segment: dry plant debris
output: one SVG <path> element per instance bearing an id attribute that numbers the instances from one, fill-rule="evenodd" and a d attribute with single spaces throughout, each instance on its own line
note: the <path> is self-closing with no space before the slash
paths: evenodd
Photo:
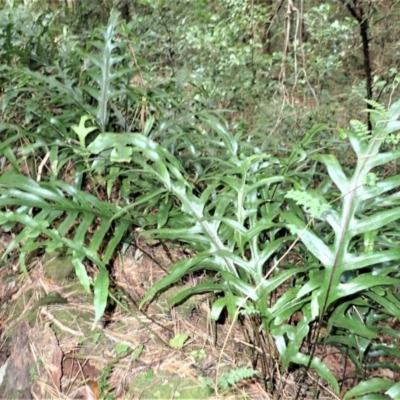
<path id="1" fill-rule="evenodd" d="M 229 324 L 216 325 L 209 318 L 209 303 L 206 298 L 198 298 L 185 309 L 177 307 L 169 312 L 166 306 L 168 298 L 162 297 L 153 303 L 142 314 L 137 308 L 137 303 L 152 284 L 163 277 L 174 262 L 187 255 L 184 251 L 171 247 L 166 251 L 164 246 L 159 243 L 140 242 L 140 248 L 133 248 L 131 252 L 117 258 L 113 266 L 113 277 L 117 290 L 122 289 L 131 298 L 126 300 L 126 309 L 116 305 L 92 331 L 94 313 L 91 297 L 85 293 L 72 273 L 59 277 L 49 273 L 50 258 L 36 259 L 31 267 L 29 279 L 13 272 L 13 281 L 19 280 L 11 290 L 3 279 L 0 285 L 3 305 L 1 312 L 1 329 L 4 359 L 8 359 L 2 397 L 10 398 L 99 399 L 105 397 L 137 399 L 146 398 L 161 385 L 165 390 L 169 384 L 176 396 L 188 393 L 199 393 L 207 398 L 241 398 L 268 399 L 267 395 L 257 381 L 248 380 L 234 392 L 221 393 L 215 397 L 210 389 L 202 389 L 201 377 L 215 379 L 216 366 Z M 231 334 L 236 340 L 230 340 L 221 358 L 220 371 L 226 371 L 237 366 L 250 366 L 251 359 L 243 332 L 235 327 Z M 181 333 L 187 334 L 189 338 L 181 350 L 164 345 Z M 181 285 L 195 284 L 198 276 Z M 11 396 L 4 396 L 16 388 L 20 389 Z M 21 383 L 14 378 L 18 369 Z M 195 357 L 201 350 L 204 357 Z M 143 387 L 137 389 L 138 381 Z"/>

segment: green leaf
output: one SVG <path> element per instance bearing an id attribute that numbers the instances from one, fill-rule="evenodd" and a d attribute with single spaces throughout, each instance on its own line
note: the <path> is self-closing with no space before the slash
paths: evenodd
<path id="1" fill-rule="evenodd" d="M 126 343 L 118 343 L 114 348 L 117 355 L 120 355 L 125 352 L 130 348 L 130 345 Z"/>
<path id="2" fill-rule="evenodd" d="M 352 333 L 366 338 L 372 339 L 377 338 L 377 334 L 369 329 L 364 325 L 358 322 L 346 317 L 342 314 L 341 316 L 336 314 L 329 319 L 329 324 L 338 328 L 346 329 Z"/>
<path id="3" fill-rule="evenodd" d="M 400 399 L 400 382 L 394 384 L 390 389 L 385 392 L 385 394 L 386 394 L 391 397 L 391 398 L 395 400 Z"/>
<path id="4" fill-rule="evenodd" d="M 8 147 L 6 147 L 0 150 L 2 151 L 4 155 L 10 163 L 14 170 L 18 173 L 20 172 L 18 164 L 18 161 L 14 154 L 14 153 L 11 148 L 7 146 Z"/>
<path id="5" fill-rule="evenodd" d="M 107 240 L 106 236 L 110 229 L 111 225 L 111 221 L 107 219 L 105 219 L 101 222 L 100 226 L 98 226 L 96 231 L 91 240 L 90 246 L 90 250 L 93 252 L 97 252 L 102 244 Z"/>
<path id="6" fill-rule="evenodd" d="M 310 213 L 313 217 L 317 218 L 321 218 L 323 214 L 331 210 L 331 207 L 322 196 L 318 195 L 316 192 L 310 193 L 303 191 L 295 190 L 291 190 L 287 192 L 285 197 L 291 199 L 295 200 L 298 205 L 302 205 L 307 213 Z"/>
<path id="7" fill-rule="evenodd" d="M 201 268 L 197 265 L 202 262 L 209 257 L 209 254 L 203 253 L 196 256 L 190 259 L 182 260 L 178 262 L 173 266 L 168 275 L 154 285 L 146 294 L 140 303 L 139 308 L 141 308 L 146 302 L 150 300 L 160 291 L 164 289 L 172 284 L 176 282 L 183 276 L 191 271 L 194 271 L 196 267 Z"/>
<path id="8" fill-rule="evenodd" d="M 310 367 L 314 369 L 318 374 L 322 378 L 326 380 L 332 387 L 337 395 L 340 391 L 339 385 L 334 375 L 330 371 L 328 367 L 316 357 L 313 357 L 311 361 Z M 292 358 L 292 362 L 302 365 L 309 366 L 310 356 L 299 353 Z"/>
<path id="9" fill-rule="evenodd" d="M 189 337 L 189 335 L 187 334 L 177 334 L 174 338 L 169 341 L 169 343 L 170 347 L 174 348 L 181 349 L 183 348 L 185 343 Z"/>
<path id="10" fill-rule="evenodd" d="M 400 279 L 393 278 L 389 277 L 375 276 L 371 274 L 364 274 L 357 277 L 344 284 L 340 283 L 335 287 L 331 289 L 331 291 L 327 305 L 331 305 L 334 301 L 377 286 L 400 286 Z"/>
<path id="11" fill-rule="evenodd" d="M 308 334 L 310 330 L 309 327 L 309 318 L 303 316 L 303 318 L 296 327 L 295 329 L 288 331 L 287 335 L 288 339 L 288 343 L 286 348 L 281 354 L 281 358 L 282 366 L 284 369 L 288 368 L 290 362 L 297 362 L 295 361 L 298 357 L 299 351 L 303 343 L 304 339 Z"/>
<path id="12" fill-rule="evenodd" d="M 167 196 L 164 200 L 160 202 L 158 208 L 157 229 L 159 229 L 163 227 L 166 223 L 169 217 L 169 213 L 171 209 L 173 202 L 174 201 L 172 197 Z"/>
<path id="13" fill-rule="evenodd" d="M 229 151 L 231 155 L 236 155 L 238 150 L 238 146 L 237 142 L 227 130 L 223 123 L 214 116 L 206 112 L 202 112 L 199 116 L 202 120 L 214 130 L 220 137 L 224 145 Z"/>
<path id="14" fill-rule="evenodd" d="M 182 302 L 189 297 L 197 294 L 210 293 L 216 293 L 222 290 L 222 286 L 220 283 L 206 282 L 186 289 L 182 291 L 172 298 L 173 299 L 168 300 L 168 306 L 173 306 Z"/>
<path id="15" fill-rule="evenodd" d="M 94 299 L 95 319 L 94 323 L 97 323 L 101 318 L 106 308 L 107 304 L 108 297 L 109 277 L 108 271 L 101 268 L 95 279 L 94 284 Z"/>
<path id="16" fill-rule="evenodd" d="M 227 307 L 228 299 L 224 297 L 222 297 L 213 302 L 211 310 L 210 317 L 212 320 L 217 321 L 220 317 L 223 310 Z"/>
<path id="17" fill-rule="evenodd" d="M 77 276 L 79 281 L 83 287 L 89 294 L 91 293 L 90 284 L 90 280 L 87 274 L 86 268 L 85 266 L 79 258 L 72 258 L 72 263 L 75 269 L 76 276 Z"/>
<path id="18" fill-rule="evenodd" d="M 391 302 L 385 295 L 377 294 L 371 291 L 369 291 L 364 294 L 369 297 L 384 307 L 385 312 L 389 313 L 398 319 L 400 319 L 400 306 L 399 308 L 398 300 L 393 296 L 394 297 Z"/>
<path id="19" fill-rule="evenodd" d="M 308 250 L 326 267 L 329 268 L 333 266 L 335 261 L 334 254 L 331 248 L 324 243 L 311 229 L 307 227 L 306 223 L 299 218 L 293 214 L 289 212 L 283 212 L 282 217 L 290 224 L 296 228 L 296 233 L 299 237 L 302 242 L 306 245 Z"/>
<path id="20" fill-rule="evenodd" d="M 344 396 L 343 400 L 348 400 L 355 397 L 370 393 L 376 393 L 380 391 L 387 391 L 393 386 L 393 382 L 391 382 L 382 378 L 373 378 L 362 382 L 357 385 L 348 391 Z"/>
<path id="21" fill-rule="evenodd" d="M 95 126 L 87 127 L 85 126 L 87 121 L 90 120 L 92 121 L 92 117 L 88 115 L 82 115 L 80 119 L 79 125 L 72 125 L 71 128 L 76 134 L 78 136 L 80 143 L 81 148 L 86 148 L 86 144 L 85 140 L 87 135 L 98 128 Z"/>
<path id="22" fill-rule="evenodd" d="M 106 265 L 112 257 L 118 245 L 120 245 L 127 231 L 132 225 L 129 221 L 120 220 L 115 224 L 112 238 L 109 241 L 106 249 L 103 255 L 102 260 Z"/>

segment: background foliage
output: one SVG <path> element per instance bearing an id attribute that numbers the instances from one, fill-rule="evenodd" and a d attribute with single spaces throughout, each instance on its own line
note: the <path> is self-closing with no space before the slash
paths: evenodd
<path id="1" fill-rule="evenodd" d="M 266 354 L 254 367 L 262 371 L 260 378 L 272 394 L 279 385 L 273 377 L 301 366 L 315 370 L 338 395 L 343 383 L 315 353 L 318 344 L 335 346 L 355 364 L 354 387 L 343 398 L 365 398 L 373 393 L 380 398 L 398 398 L 399 384 L 368 372 L 388 368 L 398 373 L 398 333 L 389 323 L 399 317 L 398 276 L 398 177 L 397 173 L 399 117 L 396 24 L 400 11 L 398 4 L 384 1 L 303 2 L 185 1 L 145 1 L 58 2 L 6 0 L 0 13 L 1 101 L 1 134 L 0 221 L 3 231 L 16 233 L 2 260 L 17 253 L 23 273 L 30 273 L 25 259 L 36 250 L 51 252 L 60 247 L 71 253 L 77 277 L 88 292 L 93 291 L 97 322 L 102 317 L 108 301 L 110 263 L 116 252 L 137 232 L 156 238 L 175 242 L 193 251 L 193 257 L 180 262 L 142 298 L 142 306 L 167 287 L 178 283 L 185 275 L 207 272 L 205 281 L 177 295 L 171 306 L 194 294 L 207 292 L 215 294 L 211 315 L 216 321 L 225 314 L 241 325 L 250 320 L 253 338 Z M 97 267 L 95 275 L 87 273 L 87 260 Z M 272 355 L 281 360 L 277 368 Z"/>

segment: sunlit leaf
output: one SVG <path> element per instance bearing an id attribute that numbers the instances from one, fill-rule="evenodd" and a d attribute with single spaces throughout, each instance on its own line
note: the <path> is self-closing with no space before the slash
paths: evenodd
<path id="1" fill-rule="evenodd" d="M 99 321 L 103 314 L 105 310 L 107 305 L 108 296 L 109 278 L 109 273 L 105 270 L 101 269 L 97 275 L 94 281 L 94 299 L 95 319 L 95 323 Z"/>
<path id="2" fill-rule="evenodd" d="M 386 391 L 390 389 L 393 385 L 393 383 L 389 381 L 382 378 L 373 378 L 366 381 L 361 382 L 346 393 L 343 399 L 345 400 L 349 400 L 355 397 L 370 393 L 376 393 L 380 391 Z"/>
<path id="3" fill-rule="evenodd" d="M 87 274 L 86 268 L 85 266 L 79 258 L 72 258 L 72 263 L 75 269 L 75 273 L 79 281 L 88 294 L 92 293 L 91 292 L 90 285 L 90 280 Z"/>

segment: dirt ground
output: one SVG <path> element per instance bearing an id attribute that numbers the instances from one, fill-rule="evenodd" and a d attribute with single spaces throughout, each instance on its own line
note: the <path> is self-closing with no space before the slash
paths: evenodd
<path id="1" fill-rule="evenodd" d="M 203 276 L 191 276 L 178 286 L 168 290 L 141 311 L 137 308 L 139 301 L 152 284 L 164 276 L 173 263 L 189 255 L 182 250 L 156 242 L 151 244 L 141 241 L 130 247 L 127 253 L 115 259 L 111 268 L 112 283 L 110 304 L 101 322 L 93 325 L 94 313 L 92 296 L 83 290 L 75 275 L 70 256 L 60 253 L 39 256 L 31 260 L 28 276 L 20 273 L 16 258 L 0 268 L 0 321 L 1 337 L 0 360 L 0 398 L 9 399 L 209 399 L 294 399 L 298 392 L 300 398 L 338 399 L 323 382 L 318 382 L 313 374 L 308 373 L 303 388 L 294 382 L 299 371 L 290 371 L 284 376 L 280 374 L 273 344 L 257 336 L 249 319 L 233 324 L 227 319 L 215 323 L 210 318 L 211 295 L 199 295 L 170 310 L 168 300 L 181 290 L 202 280 Z M 259 375 L 243 380 L 227 389 L 215 388 L 216 377 L 238 368 L 263 369 L 264 380 Z M 323 354 L 318 354 L 338 377 L 354 376 L 354 366 L 345 360 L 333 347 Z M 381 374 L 391 379 L 395 379 L 394 373 L 389 370 Z M 97 269 L 87 264 L 88 272 L 94 275 Z M 345 381 L 344 388 L 354 386 L 354 381 Z"/>

